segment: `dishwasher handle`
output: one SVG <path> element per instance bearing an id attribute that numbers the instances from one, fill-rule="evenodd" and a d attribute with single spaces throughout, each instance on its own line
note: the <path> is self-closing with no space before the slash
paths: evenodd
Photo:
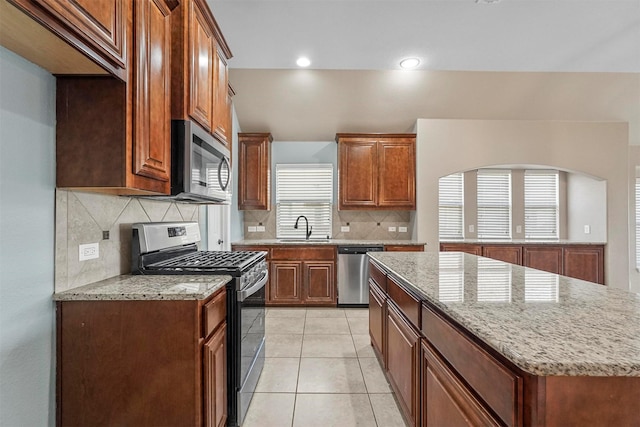
<path id="1" fill-rule="evenodd" d="M 338 246 L 337 251 L 338 249 L 338 254 L 365 254 L 368 252 L 380 252 L 384 250 L 384 246 Z"/>

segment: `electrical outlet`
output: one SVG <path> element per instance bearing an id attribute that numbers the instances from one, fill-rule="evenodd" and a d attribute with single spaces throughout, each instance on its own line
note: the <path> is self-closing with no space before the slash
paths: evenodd
<path id="1" fill-rule="evenodd" d="M 475 231 L 475 226 L 473 225 L 469 225 L 468 228 L 470 233 L 474 233 Z"/>
<path id="2" fill-rule="evenodd" d="M 257 232 L 265 232 L 266 228 L 265 230 L 265 226 L 257 226 L 256 229 Z"/>
<path id="3" fill-rule="evenodd" d="M 401 226 L 398 228 L 399 232 L 404 233 L 408 231 L 407 227 Z"/>
<path id="4" fill-rule="evenodd" d="M 590 225 L 584 225 L 584 233 L 586 234 L 590 234 L 591 230 L 590 232 Z"/>
<path id="5" fill-rule="evenodd" d="M 394 226 L 389 226 L 388 229 L 389 232 L 394 232 L 396 231 L 396 227 Z"/>
<path id="6" fill-rule="evenodd" d="M 350 226 L 341 226 L 341 232 L 346 233 L 346 232 L 350 232 Z"/>
<path id="7" fill-rule="evenodd" d="M 79 261 L 82 261 L 99 258 L 99 243 L 92 243 L 90 244 L 85 244 L 79 245 Z"/>
<path id="8" fill-rule="evenodd" d="M 516 233 L 522 233 L 522 227 L 521 225 L 517 225 L 516 228 Z"/>
<path id="9" fill-rule="evenodd" d="M 255 232 L 257 231 L 257 227 L 255 226 L 248 226 L 248 232 Z"/>

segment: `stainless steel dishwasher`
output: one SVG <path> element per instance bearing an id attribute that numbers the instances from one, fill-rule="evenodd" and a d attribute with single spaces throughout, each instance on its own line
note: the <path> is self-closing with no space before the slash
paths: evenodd
<path id="1" fill-rule="evenodd" d="M 368 252 L 374 252 L 383 251 L 383 246 L 342 245 L 338 245 L 338 250 L 338 306 L 368 306 L 368 269 L 369 263 L 366 254 Z"/>

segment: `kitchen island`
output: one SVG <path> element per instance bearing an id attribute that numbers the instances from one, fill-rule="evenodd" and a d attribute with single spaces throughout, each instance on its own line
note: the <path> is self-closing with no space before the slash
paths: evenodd
<path id="1" fill-rule="evenodd" d="M 372 342 L 410 425 L 544 425 L 548 426 L 585 425 L 640 425 L 640 305 L 640 295 L 575 279 L 463 253 L 370 253 L 373 266 L 370 270 L 370 333 Z"/>

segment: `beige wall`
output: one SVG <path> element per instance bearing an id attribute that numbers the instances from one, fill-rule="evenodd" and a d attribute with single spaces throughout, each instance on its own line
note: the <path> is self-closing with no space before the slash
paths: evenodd
<path id="1" fill-rule="evenodd" d="M 554 168 L 586 173 L 607 180 L 607 240 L 605 273 L 607 282 L 610 286 L 625 289 L 629 289 L 629 198 L 628 157 L 629 132 L 627 123 L 497 120 L 467 120 L 419 119 L 417 125 L 417 180 L 418 184 L 416 224 L 415 233 L 418 239 L 426 241 L 428 250 L 438 250 L 438 178 L 454 172 L 496 165 L 530 164 L 547 165 Z"/>

